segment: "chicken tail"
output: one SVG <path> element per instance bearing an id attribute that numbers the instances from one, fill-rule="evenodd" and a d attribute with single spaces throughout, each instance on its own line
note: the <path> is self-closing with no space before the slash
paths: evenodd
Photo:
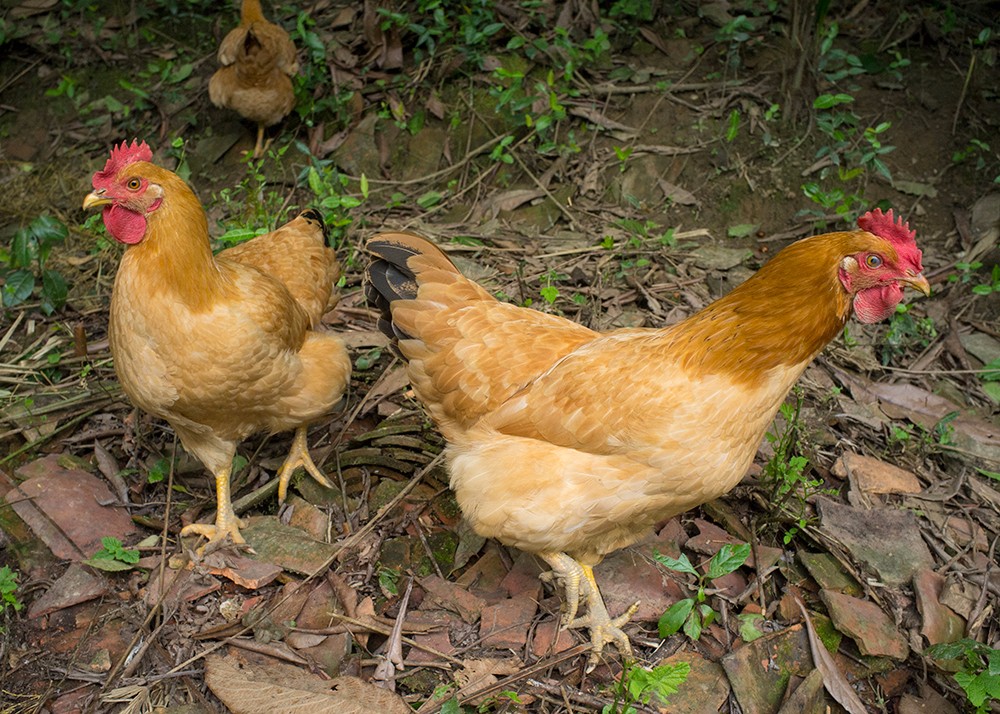
<path id="1" fill-rule="evenodd" d="M 416 299 L 419 285 L 425 274 L 432 270 L 443 271 L 454 276 L 461 276 L 460 272 L 442 250 L 428 240 L 414 234 L 396 232 L 380 234 L 366 243 L 366 250 L 374 257 L 366 272 L 365 293 L 368 302 L 379 311 L 377 328 L 392 340 L 394 345 L 401 339 L 413 338 L 392 319 L 391 305 L 395 302 Z M 422 259 L 412 264 L 411 259 L 419 255 Z"/>

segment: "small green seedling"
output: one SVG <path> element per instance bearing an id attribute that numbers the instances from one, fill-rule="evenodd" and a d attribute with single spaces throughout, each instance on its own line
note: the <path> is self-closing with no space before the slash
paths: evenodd
<path id="1" fill-rule="evenodd" d="M 102 547 L 92 557 L 82 562 L 92 567 L 109 572 L 113 572 L 129 570 L 138 562 L 140 555 L 138 550 L 125 548 L 119 539 L 112 537 L 102 537 Z"/>
<path id="2" fill-rule="evenodd" d="M 660 665 L 649 670 L 637 664 L 630 664 L 623 670 L 621 678 L 615 683 L 614 701 L 602 708 L 602 714 L 636 714 L 637 710 L 632 704 L 646 705 L 655 694 L 661 705 L 666 703 L 669 696 L 675 694 L 686 680 L 690 670 L 690 665 L 684 661 L 672 664 Z"/>
<path id="3" fill-rule="evenodd" d="M 41 279 L 41 307 L 45 314 L 50 315 L 65 304 L 68 293 L 68 286 L 62 274 L 46 267 L 47 260 L 53 248 L 63 243 L 68 235 L 68 229 L 62 221 L 44 213 L 34 219 L 29 225 L 14 234 L 9 251 L 0 246 L 0 276 L 4 281 L 0 294 L 0 302 L 5 307 L 12 307 L 29 300 L 36 286 L 36 271 L 34 267 L 37 262 L 37 273 Z"/>
<path id="4" fill-rule="evenodd" d="M 679 572 L 694 575 L 697 579 L 697 595 L 693 598 L 686 598 L 675 603 L 661 616 L 658 625 L 660 637 L 666 638 L 681 630 L 693 640 L 699 639 L 703 629 L 712 623 L 716 618 L 716 613 L 706 602 L 706 584 L 710 581 L 734 572 L 744 564 L 750 555 L 750 544 L 725 544 L 709 561 L 705 573 L 701 573 L 682 552 L 678 560 L 655 552 L 653 556 L 655 560 L 669 569 Z"/>
<path id="5" fill-rule="evenodd" d="M 961 668 L 954 673 L 954 678 L 965 693 L 970 703 L 976 707 L 977 714 L 984 714 L 991 709 L 992 702 L 1000 702 L 1000 650 L 991 648 L 984 644 L 968 638 L 964 638 L 955 642 L 934 645 L 925 650 L 924 655 L 940 660 L 958 660 Z"/>
<path id="6" fill-rule="evenodd" d="M 6 612 L 7 608 L 11 608 L 16 612 L 20 611 L 24 605 L 16 596 L 17 582 L 20 576 L 18 572 L 6 566 L 0 567 L 0 613 Z"/>

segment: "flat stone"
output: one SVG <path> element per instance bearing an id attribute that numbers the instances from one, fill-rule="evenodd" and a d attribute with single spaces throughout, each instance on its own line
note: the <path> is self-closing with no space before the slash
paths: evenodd
<path id="1" fill-rule="evenodd" d="M 338 550 L 337 546 L 315 540 L 299 529 L 283 524 L 274 516 L 255 516 L 248 519 L 248 525 L 242 529 L 243 536 L 255 552 L 251 557 L 256 560 L 277 565 L 287 570 L 304 575 L 311 575 L 329 563 L 331 558 Z"/>
<path id="2" fill-rule="evenodd" d="M 958 710 L 951 703 L 925 683 L 921 683 L 919 696 L 904 693 L 897 704 L 896 714 L 958 714 Z"/>
<path id="3" fill-rule="evenodd" d="M 647 558 L 631 549 L 622 549 L 610 555 L 594 568 L 595 577 L 609 613 L 613 617 L 622 613 L 638 599 L 641 605 L 631 620 L 645 622 L 656 622 L 670 605 L 688 595 L 669 574 Z"/>
<path id="4" fill-rule="evenodd" d="M 779 714 L 824 714 L 830 710 L 826 702 L 823 675 L 818 669 L 814 669 L 805 679 L 801 681 L 779 710 Z"/>
<path id="5" fill-rule="evenodd" d="M 820 590 L 820 597 L 826 606 L 835 626 L 842 632 L 854 640 L 863 655 L 886 656 L 901 660 L 906 658 L 910 651 L 906 638 L 899 632 L 890 618 L 874 603 L 831 590 Z"/>
<path id="6" fill-rule="evenodd" d="M 912 512 L 887 508 L 864 511 L 840 504 L 824 497 L 817 497 L 815 501 L 821 517 L 821 526 L 824 531 L 844 544 L 855 558 L 870 567 L 885 584 L 898 586 L 910 583 L 914 574 L 920 570 L 934 566 L 933 557 L 921 536 L 917 520 Z"/>
<path id="7" fill-rule="evenodd" d="M 695 651 L 681 651 L 659 661 L 656 666 L 688 663 L 690 667 L 688 677 L 676 693 L 670 696 L 668 701 L 664 702 L 654 694 L 650 703 L 666 712 L 682 712 L 686 714 L 716 714 L 729 695 L 730 687 L 723 665 L 707 659 Z"/>
<path id="8" fill-rule="evenodd" d="M 805 551 L 798 551 L 798 557 L 821 589 L 834 590 L 856 596 L 864 594 L 860 584 L 848 573 L 844 569 L 837 559 L 827 553 L 812 553 Z"/>
<path id="9" fill-rule="evenodd" d="M 534 555 L 524 552 L 520 552 L 512 567 L 499 584 L 511 596 L 523 595 L 538 601 L 542 596 L 542 583 L 538 576 L 545 570 L 538 560 Z"/>
<path id="10" fill-rule="evenodd" d="M 511 594 L 501 584 L 509 571 L 497 545 L 493 543 L 487 546 L 482 556 L 466 568 L 455 580 L 456 584 L 483 598 L 489 604 L 494 604 L 499 601 L 507 598 Z"/>
<path id="11" fill-rule="evenodd" d="M 44 594 L 32 603 L 27 612 L 28 619 L 34 619 L 71 606 L 94 599 L 109 592 L 106 582 L 101 578 L 91 574 L 82 565 L 72 564 L 62 576 L 58 578 Z"/>
<path id="12" fill-rule="evenodd" d="M 450 633 L 454 626 L 466 627 L 454 614 L 442 609 L 423 609 L 412 611 L 407 614 L 406 623 L 412 626 L 424 626 L 432 628 L 424 633 L 410 635 L 415 642 L 445 654 L 453 654 L 456 648 L 451 644 Z M 441 661 L 438 656 L 417 647 L 411 646 L 405 656 L 405 664 Z"/>
<path id="13" fill-rule="evenodd" d="M 102 547 L 101 539 L 109 535 L 124 542 L 139 532 L 125 508 L 113 504 L 118 501 L 104 481 L 77 466 L 75 461 L 64 456 L 49 455 L 18 468 L 17 475 L 28 479 L 6 493 L 6 500 L 58 559 L 78 561 L 90 557 Z"/>
<path id="14" fill-rule="evenodd" d="M 482 609 L 480 623 L 480 636 L 484 646 L 518 650 L 524 647 L 527 640 L 528 631 L 538 607 L 537 602 L 532 598 L 520 595 Z"/>
<path id="15" fill-rule="evenodd" d="M 245 557 L 229 553 L 216 552 L 205 558 L 203 562 L 209 573 L 223 577 L 244 588 L 252 590 L 261 588 L 273 581 L 284 571 L 283 567 L 270 563 L 262 562 Z"/>
<path id="16" fill-rule="evenodd" d="M 831 470 L 834 475 L 844 479 L 852 476 L 857 488 L 864 492 L 876 494 L 915 494 L 923 491 L 920 482 L 913 473 L 876 459 L 851 452 L 844 452 L 833 465 Z"/>
<path id="17" fill-rule="evenodd" d="M 699 534 L 687 540 L 685 547 L 704 555 L 713 556 L 720 550 L 723 545 L 738 545 L 746 543 L 713 523 L 696 517 L 694 522 L 699 530 Z M 756 563 L 753 549 L 746 562 L 747 566 L 761 570 L 768 568 L 777 563 L 784 553 L 780 548 L 758 545 L 757 552 L 762 561 L 759 568 Z"/>
<path id="18" fill-rule="evenodd" d="M 723 657 L 721 662 L 740 707 L 745 714 L 777 714 L 792 676 L 806 677 L 813 669 L 812 657 L 804 625 L 798 624 L 779 632 L 759 638 Z"/>
<path id="19" fill-rule="evenodd" d="M 965 622 L 952 610 L 940 602 L 945 583 L 945 577 L 930 569 L 926 569 L 919 572 L 914 576 L 913 583 L 917 609 L 923 619 L 921 633 L 930 645 L 957 641 L 964 636 Z"/>
<path id="20" fill-rule="evenodd" d="M 486 600 L 471 593 L 467 590 L 436 575 L 432 575 L 419 580 L 420 585 L 436 605 L 457 614 L 466 622 L 471 624 L 480 618 L 480 614 L 486 606 Z"/>
<path id="21" fill-rule="evenodd" d="M 539 623 L 534 631 L 531 646 L 533 655 L 538 659 L 554 654 L 562 652 L 574 646 L 576 642 L 571 631 L 560 629 L 560 619 L 552 619 Z"/>
<path id="22" fill-rule="evenodd" d="M 153 571 L 149 584 L 144 593 L 144 600 L 147 606 L 152 608 L 159 602 L 162 592 L 166 591 L 164 606 L 176 607 L 182 602 L 192 602 L 204 596 L 220 589 L 222 584 L 218 579 L 206 573 L 195 574 L 192 570 L 184 569 L 180 570 L 165 568 L 162 581 L 158 576 L 158 571 Z"/>
<path id="23" fill-rule="evenodd" d="M 292 493 L 287 502 L 292 511 L 287 524 L 305 532 L 314 539 L 322 541 L 328 537 L 329 516 L 311 503 Z"/>

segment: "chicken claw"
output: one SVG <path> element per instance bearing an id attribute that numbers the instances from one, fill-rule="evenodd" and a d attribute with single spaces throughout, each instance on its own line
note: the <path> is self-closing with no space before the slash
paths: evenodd
<path id="1" fill-rule="evenodd" d="M 640 602 L 636 601 L 621 615 L 615 618 L 610 617 L 596 582 L 592 567 L 580 563 L 565 553 L 539 553 L 553 570 L 541 576 L 546 581 L 557 581 L 562 585 L 565 595 L 565 611 L 561 619 L 561 629 L 589 628 L 591 635 L 592 650 L 587 665 L 587 673 L 595 668 L 605 645 L 613 642 L 624 656 L 631 657 L 632 651 L 628 637 L 621 628 L 627 623 L 638 609 Z M 580 601 L 586 599 L 586 614 L 577 618 Z"/>
<path id="2" fill-rule="evenodd" d="M 239 530 L 245 524 L 238 518 L 233 510 L 230 493 L 230 474 L 231 468 L 226 467 L 216 475 L 217 501 L 217 511 L 215 524 L 207 524 L 195 523 L 185 526 L 180 533 L 181 537 L 193 535 L 200 535 L 208 538 L 208 543 L 202 546 L 198 550 L 199 555 L 204 555 L 207 549 L 213 550 L 225 543 L 228 537 L 234 545 L 245 545 L 246 542 Z"/>
<path id="3" fill-rule="evenodd" d="M 544 573 L 539 577 L 544 581 L 561 585 L 564 592 L 564 603 L 565 611 L 561 618 L 561 629 L 567 629 L 576 618 L 581 598 L 581 591 L 580 586 L 584 576 L 583 567 L 575 560 L 566 554 L 559 552 L 555 553 L 540 553 L 539 557 L 546 561 L 553 570 L 549 573 Z"/>
<path id="4" fill-rule="evenodd" d="M 613 642 L 624 657 L 632 657 L 632 651 L 629 639 L 621 628 L 628 622 L 638 609 L 641 601 L 636 601 L 622 614 L 614 618 L 610 617 L 597 585 L 592 568 L 586 565 L 580 565 L 587 585 L 587 614 L 572 621 L 568 626 L 572 628 L 586 627 L 590 630 L 592 647 L 586 671 L 591 672 L 598 664 L 604 645 Z"/>
<path id="5" fill-rule="evenodd" d="M 293 473 L 297 467 L 301 466 L 319 483 L 325 487 L 332 488 L 332 484 L 315 465 L 309 453 L 306 438 L 306 427 L 302 426 L 296 429 L 291 448 L 287 457 L 279 471 L 279 479 L 278 496 L 280 504 L 285 501 L 289 482 Z"/>

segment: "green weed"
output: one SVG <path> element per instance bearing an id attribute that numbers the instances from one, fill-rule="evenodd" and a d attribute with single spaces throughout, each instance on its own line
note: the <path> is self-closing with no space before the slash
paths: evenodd
<path id="1" fill-rule="evenodd" d="M 661 705 L 667 703 L 669 696 L 675 694 L 686 680 L 690 671 L 690 666 L 686 661 L 673 664 L 663 665 L 648 669 L 634 663 L 628 664 L 623 670 L 621 677 L 615 684 L 613 691 L 614 701 L 602 708 L 601 714 L 636 714 L 635 704 L 646 705 L 655 694 Z"/>
<path id="2" fill-rule="evenodd" d="M 779 408 L 784 425 L 769 432 L 764 436 L 773 449 L 773 454 L 762 470 L 761 482 L 766 492 L 773 516 L 791 517 L 795 523 L 784 532 L 783 542 L 788 545 L 798 532 L 808 525 L 809 520 L 806 515 L 807 501 L 812 495 L 830 492 L 822 487 L 823 482 L 808 476 L 808 460 L 801 454 L 799 417 L 802 404 L 801 392 L 795 390 L 795 404 L 785 403 Z"/>
<path id="3" fill-rule="evenodd" d="M 700 572 L 683 553 L 676 559 L 657 553 L 653 556 L 656 561 L 671 570 L 696 576 L 697 582 L 697 592 L 695 597 L 682 599 L 672 605 L 661 617 L 658 623 L 659 637 L 666 638 L 681 630 L 693 640 L 699 639 L 703 629 L 711 624 L 716 618 L 716 613 L 706 602 L 706 589 L 708 582 L 733 572 L 742 566 L 750 555 L 750 544 L 726 544 L 709 560 L 705 573 Z"/>
<path id="4" fill-rule="evenodd" d="M 125 548 L 120 540 L 110 536 L 101 538 L 102 547 L 89 558 L 82 562 L 97 569 L 109 572 L 123 571 L 132 569 L 141 557 L 138 550 Z"/>
<path id="5" fill-rule="evenodd" d="M 23 604 L 16 595 L 20 574 L 8 566 L 0 567 L 0 614 L 6 615 L 8 608 L 18 613 L 23 607 Z M 0 634 L 5 630 L 0 626 Z"/>
<path id="6" fill-rule="evenodd" d="M 953 676 L 978 714 L 984 714 L 990 710 L 993 702 L 1000 702 L 1000 650 L 991 648 L 984 644 L 968 638 L 964 638 L 955 642 L 934 645 L 926 649 L 924 654 L 938 660 L 957 660 L 960 668 Z"/>
<path id="7" fill-rule="evenodd" d="M 908 306 L 904 304 L 899 304 L 891 319 L 880 354 L 880 358 L 883 365 L 890 364 L 900 355 L 911 349 L 927 347 L 937 336 L 936 330 L 933 319 L 929 316 L 915 317 Z"/>
<path id="8" fill-rule="evenodd" d="M 47 268 L 46 264 L 53 248 L 63 243 L 68 235 L 68 229 L 62 221 L 47 214 L 43 214 L 34 219 L 28 226 L 16 232 L 8 249 L 0 248 L 0 274 L 5 279 L 0 295 L 0 303 L 5 307 L 12 307 L 27 301 L 34 293 L 36 287 L 40 281 L 40 305 L 45 314 L 50 315 L 65 304 L 68 292 L 67 282 L 58 271 Z"/>

